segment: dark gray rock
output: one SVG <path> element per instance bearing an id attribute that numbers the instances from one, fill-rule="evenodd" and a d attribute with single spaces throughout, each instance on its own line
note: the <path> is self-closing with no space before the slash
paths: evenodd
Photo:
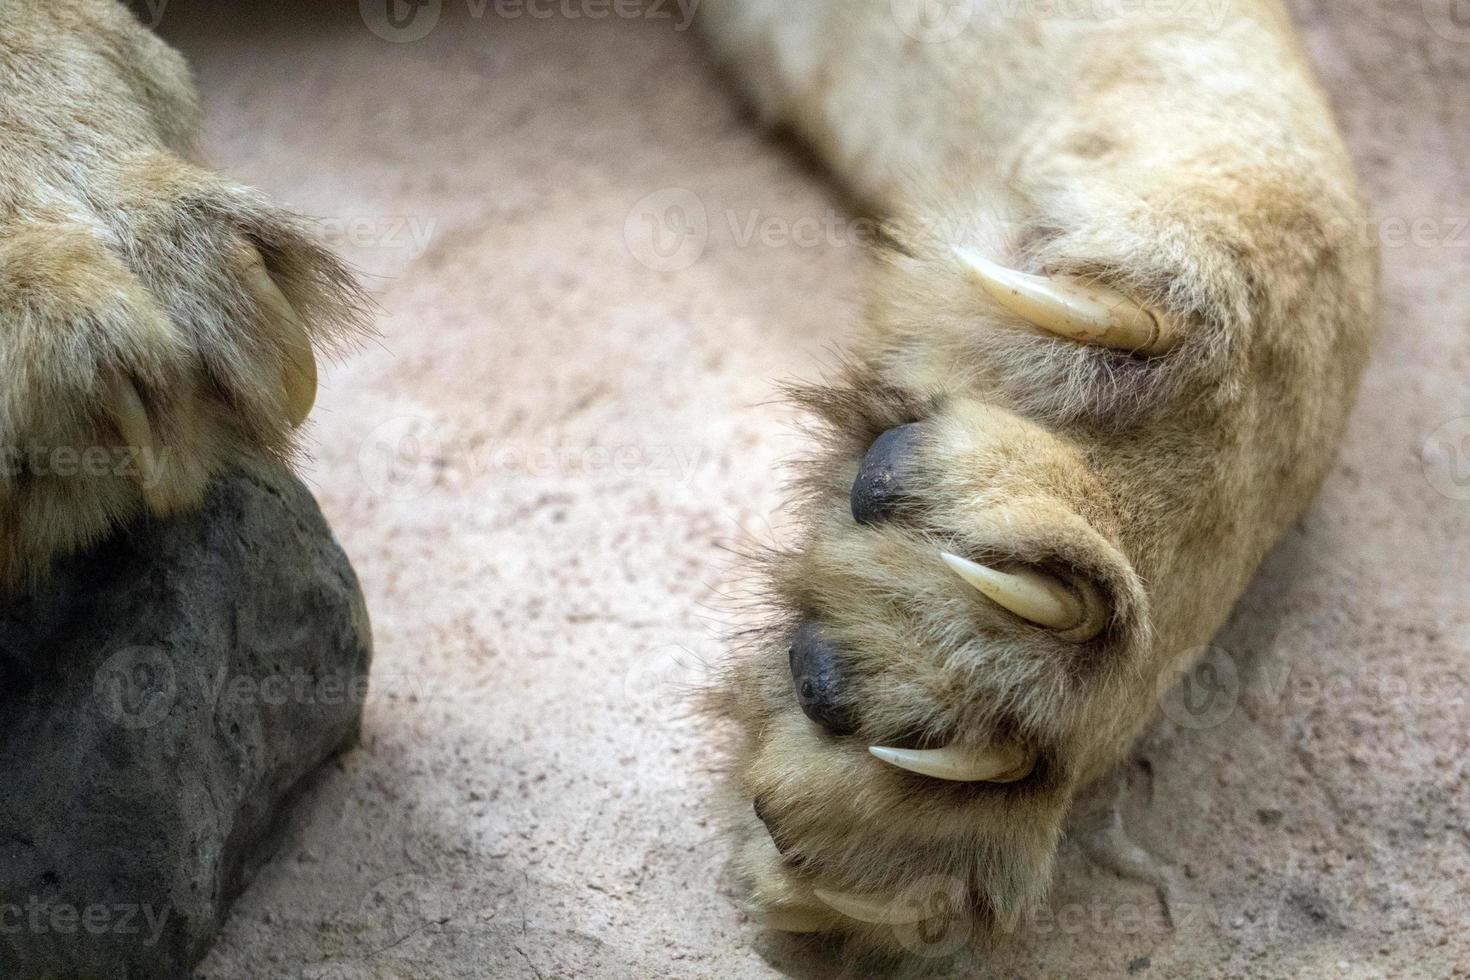
<path id="1" fill-rule="evenodd" d="M 371 654 L 368 618 L 354 573 L 307 489 L 289 479 L 239 476 L 218 480 L 202 513 L 166 521 L 153 520 L 61 565 L 48 583 L 32 595 L 0 599 L 0 978 L 110 980 L 183 977 L 205 951 L 233 901 L 268 855 L 283 811 L 314 769 L 356 740 Z"/>

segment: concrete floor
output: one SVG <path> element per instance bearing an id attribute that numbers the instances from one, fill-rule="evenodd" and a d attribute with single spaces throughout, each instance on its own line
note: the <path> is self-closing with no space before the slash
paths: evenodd
<path id="1" fill-rule="evenodd" d="M 691 716 L 684 695 L 725 652 L 731 541 L 780 536 L 779 464 L 803 445 L 769 380 L 815 374 L 855 323 L 863 261 L 840 196 L 788 146 L 757 134 L 713 74 L 672 3 L 669 19 L 510 19 L 450 0 L 433 32 L 411 44 L 384 41 L 350 4 L 165 5 L 160 29 L 193 56 L 210 113 L 208 156 L 224 168 L 315 215 L 382 303 L 381 340 L 326 374 L 307 476 L 364 579 L 379 649 L 363 744 L 324 774 L 294 817 L 280 852 L 240 902 L 201 978 L 838 977 L 844 968 L 801 942 L 766 936 L 743 919 L 710 807 L 720 735 Z M 1271 558 L 1218 644 L 1236 677 L 1225 719 L 1205 730 L 1163 718 L 1123 781 L 1119 810 L 1131 836 L 1173 871 L 1171 927 L 1154 889 L 1094 864 L 1074 837 L 1065 847 L 1051 912 L 985 962 L 945 966 L 960 976 L 1443 976 L 1470 960 L 1470 785 L 1464 572 L 1470 529 L 1470 182 L 1470 27 L 1451 0 L 1296 0 L 1299 15 L 1378 206 L 1386 272 L 1385 332 L 1341 461 L 1319 501 Z M 784 243 L 745 238 L 752 217 L 840 229 Z"/>

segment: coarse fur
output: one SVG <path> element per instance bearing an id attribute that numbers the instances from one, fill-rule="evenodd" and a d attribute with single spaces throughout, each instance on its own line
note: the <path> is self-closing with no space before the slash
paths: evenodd
<path id="1" fill-rule="evenodd" d="M 773 620 L 736 662 L 711 700 L 742 733 L 731 760 L 742 805 L 731 817 L 755 912 L 800 912 L 861 948 L 898 953 L 996 939 L 1044 894 L 1062 822 L 1075 793 L 1123 759 L 1171 678 L 1215 633 L 1266 551 L 1304 507 L 1327 471 L 1364 365 L 1376 310 L 1376 264 L 1355 179 L 1326 104 L 1277 0 L 1161 5 L 969 3 L 958 30 L 912 18 L 893 0 L 704 0 L 699 20 L 762 114 L 796 129 L 857 197 L 889 219 L 892 244 L 876 256 L 865 327 L 835 380 L 797 393 L 820 423 L 815 454 L 800 476 L 801 539 L 767 563 Z M 51 561 L 143 512 L 166 513 L 197 503 L 210 474 L 228 466 L 284 464 L 296 446 L 281 376 L 291 345 L 281 313 L 239 269 L 255 253 L 323 351 L 343 342 L 361 323 L 362 304 L 345 271 L 286 210 L 189 161 L 199 114 L 185 64 L 113 0 L 25 0 L 0 25 L 0 393 L 0 582 L 37 579 Z M 971 248 L 1012 269 L 1096 280 L 1145 304 L 1179 329 L 1180 344 L 1155 358 L 1077 343 L 1041 331 L 987 299 L 952 247 Z M 941 551 L 1093 585 L 1111 614 L 1095 638 L 1045 630 L 982 598 L 938 560 Z M 867 754 L 868 745 L 991 745 L 1024 745 L 1038 760 L 1030 775 L 1010 784 L 943 782 L 888 766 Z M 794 693 L 786 646 L 801 623 L 817 622 L 843 662 L 841 700 L 856 730 L 833 735 L 805 715 Z M 864 453 L 886 430 L 920 423 L 899 511 L 879 525 L 855 523 L 848 496 Z M 119 378 L 137 388 L 157 443 L 151 457 L 80 479 L 56 451 L 124 453 L 130 440 L 115 420 Z M 926 924 L 869 925 L 821 904 L 814 888 L 939 908 Z"/>
<path id="2" fill-rule="evenodd" d="M 801 393 L 823 425 L 818 452 L 801 476 L 802 539 L 769 563 L 774 625 L 729 672 L 713 702 L 743 733 L 732 763 L 743 804 L 731 816 L 754 912 L 801 914 L 806 926 L 845 932 L 858 949 L 923 952 L 1003 936 L 1044 893 L 1063 819 L 1076 792 L 1123 759 L 1163 692 L 1217 631 L 1265 552 L 1305 506 L 1327 471 L 1365 364 L 1376 315 L 1377 264 L 1349 157 L 1284 12 L 1274 0 L 1241 0 L 1175 16 L 1099 3 L 1069 17 L 1050 4 L 968 4 L 962 28 L 908 22 L 888 0 L 707 0 L 703 26 L 765 116 L 792 125 L 859 196 L 893 221 L 895 245 L 878 256 L 865 327 L 839 380 Z M 985 297 L 953 250 L 958 244 L 1020 271 L 1092 277 L 1148 304 L 1184 329 L 1177 348 L 1151 359 L 1059 340 L 1024 323 Z M 1084 644 L 1039 628 L 980 598 L 937 559 L 943 550 L 1002 567 L 1028 566 L 1093 581 L 1111 602 L 1109 629 Z M 1009 785 L 943 782 L 885 765 L 867 754 L 868 745 L 983 745 L 1021 742 L 1040 754 L 1031 776 Z M 804 716 L 793 691 L 786 649 L 799 622 L 817 621 L 844 665 L 842 699 L 857 731 L 837 738 Z M 886 429 L 924 423 L 901 515 L 876 527 L 855 523 L 848 494 L 866 450 Z M 924 925 L 869 925 L 823 908 L 813 887 L 928 910 Z"/>
<path id="3" fill-rule="evenodd" d="M 279 312 L 240 269 L 259 260 L 321 349 L 330 351 L 362 323 L 364 306 L 349 274 L 300 219 L 252 191 L 190 162 L 200 114 L 189 71 L 182 58 L 112 0 L 10 3 L 0 31 L 0 333 L 0 584 L 38 582 L 54 557 L 78 549 L 145 511 L 163 515 L 199 503 L 210 475 L 227 466 L 280 465 L 296 448 L 281 378 L 290 338 Z M 137 390 L 152 430 L 151 446 L 125 439 L 114 419 L 116 385 L 124 379 Z"/>

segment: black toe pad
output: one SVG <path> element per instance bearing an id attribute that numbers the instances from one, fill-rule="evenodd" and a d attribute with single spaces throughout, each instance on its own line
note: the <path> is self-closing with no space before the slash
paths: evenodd
<path id="1" fill-rule="evenodd" d="M 824 637 L 816 623 L 807 620 L 799 627 L 790 647 L 789 660 L 794 687 L 802 710 L 811 720 L 836 735 L 850 735 L 855 729 L 850 711 L 838 700 L 843 680 L 842 668 L 835 649 Z"/>
<path id="2" fill-rule="evenodd" d="M 911 423 L 888 430 L 875 440 L 861 463 L 858 475 L 851 489 L 850 499 L 853 518 L 860 524 L 875 524 L 889 519 L 902 495 L 904 485 L 915 472 L 917 443 L 921 433 L 921 423 Z"/>

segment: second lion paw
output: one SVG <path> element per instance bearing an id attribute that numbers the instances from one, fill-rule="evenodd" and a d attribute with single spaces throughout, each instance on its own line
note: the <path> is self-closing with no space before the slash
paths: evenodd
<path id="1" fill-rule="evenodd" d="M 1147 596 L 1121 546 L 1116 503 L 1077 446 L 1005 410 L 960 397 L 921 403 L 868 395 L 859 384 L 814 399 L 831 425 L 837 449 L 817 463 L 806 482 L 805 539 L 797 550 L 776 558 L 770 575 L 783 620 L 757 654 L 740 665 L 721 693 L 721 706 L 745 731 L 736 762 L 740 787 L 756 803 L 746 818 L 738 865 L 751 884 L 754 910 L 775 929 L 844 932 L 879 950 L 902 951 L 939 931 L 981 941 L 1007 928 L 1044 892 L 1065 810 L 1076 788 L 1117 760 L 1152 703 L 1152 686 L 1141 681 L 1148 629 Z"/>

